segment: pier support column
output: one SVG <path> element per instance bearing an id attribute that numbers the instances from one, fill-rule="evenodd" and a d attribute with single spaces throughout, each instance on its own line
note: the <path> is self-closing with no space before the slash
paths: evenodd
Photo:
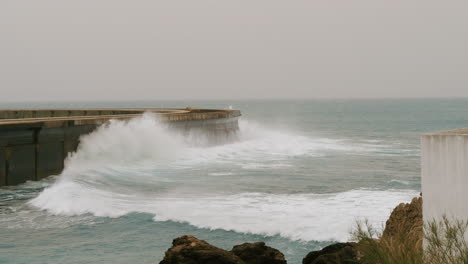
<path id="1" fill-rule="evenodd" d="M 6 176 L 6 166 L 5 151 L 4 147 L 0 145 L 0 186 L 2 186 L 7 185 Z"/>
<path id="2" fill-rule="evenodd" d="M 62 170 L 65 156 L 64 149 L 64 129 L 60 127 L 58 128 L 42 128 L 38 133 L 36 146 L 37 166 L 36 175 L 38 181 L 46 177 L 51 175 L 55 175 L 59 174 Z"/>
<path id="3" fill-rule="evenodd" d="M 29 180 L 35 180 L 35 172 L 36 168 L 35 163 L 35 144 L 25 144 L 23 145 L 9 146 L 5 148 L 6 160 L 6 169 L 7 181 L 8 185 L 15 185 L 23 183 Z"/>

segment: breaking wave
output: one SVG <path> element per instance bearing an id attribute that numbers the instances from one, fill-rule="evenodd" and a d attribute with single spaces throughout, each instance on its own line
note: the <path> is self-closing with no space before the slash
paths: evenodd
<path id="1" fill-rule="evenodd" d="M 134 212 L 154 214 L 154 221 L 174 221 L 187 223 L 200 228 L 232 230 L 232 231 L 268 235 L 280 235 L 294 240 L 317 241 L 346 240 L 351 227 L 357 218 L 366 218 L 378 226 L 387 218 L 392 208 L 400 202 L 409 200 L 417 193 L 413 191 L 354 190 L 330 194 L 318 194 L 302 193 L 296 194 L 250 191 L 230 192 L 230 183 L 250 185 L 249 179 L 236 180 L 232 170 L 246 170 L 286 168 L 292 166 L 288 161 L 297 157 L 319 157 L 331 152 L 377 152 L 381 146 L 369 144 L 361 145 L 342 140 L 322 138 L 312 138 L 291 133 L 272 131 L 251 122 L 241 121 L 238 141 L 220 146 L 208 147 L 196 144 L 198 135 L 184 136 L 171 130 L 149 113 L 128 121 L 114 121 L 81 138 L 79 149 L 67 158 L 64 171 L 53 184 L 28 203 L 35 207 L 59 215 L 79 215 L 88 214 L 105 217 L 117 217 Z M 201 181 L 215 191 L 201 191 L 190 185 Z M 201 172 L 211 179 L 195 178 L 194 172 Z M 229 167 L 231 171 L 222 171 Z"/>

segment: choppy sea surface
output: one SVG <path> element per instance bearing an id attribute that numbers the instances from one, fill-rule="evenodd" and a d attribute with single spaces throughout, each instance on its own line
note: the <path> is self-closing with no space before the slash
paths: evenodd
<path id="1" fill-rule="evenodd" d="M 336 241 L 346 241 L 356 220 L 367 219 L 377 227 L 382 225 L 396 205 L 418 195 L 420 190 L 420 134 L 432 131 L 468 127 L 468 99 L 420 100 L 207 101 L 24 103 L 0 103 L 0 108 L 73 107 L 181 107 L 230 108 L 240 109 L 243 115 L 239 121 L 240 129 L 237 141 L 215 146 L 207 145 L 204 135 L 182 135 L 169 129 L 148 114 L 127 122 L 116 121 L 82 138 L 78 151 L 67 158 L 64 173 L 36 182 L 29 182 L 19 186 L 0 188 L 0 263 L 159 263 L 173 238 L 189 233 L 225 249 L 244 242 L 263 241 L 285 253 L 288 263 L 298 264 L 309 251 L 316 250 Z"/>

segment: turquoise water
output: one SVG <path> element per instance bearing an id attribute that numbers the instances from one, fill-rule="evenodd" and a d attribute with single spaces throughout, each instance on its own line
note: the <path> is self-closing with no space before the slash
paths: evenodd
<path id="1" fill-rule="evenodd" d="M 204 135 L 193 134 L 184 137 L 166 128 L 150 115 L 127 122 L 117 122 L 82 138 L 79 150 L 67 160 L 65 171 L 60 175 L 14 187 L 0 188 L 0 263 L 159 263 L 173 238 L 185 234 L 192 234 L 217 246 L 229 249 L 234 245 L 249 241 L 264 241 L 283 252 L 289 263 L 299 263 L 309 251 L 318 249 L 335 241 L 346 241 L 355 220 L 366 218 L 379 227 L 398 203 L 408 201 L 420 192 L 419 135 L 429 131 L 468 127 L 468 100 L 460 99 L 428 100 L 414 100 L 227 101 L 213 101 L 26 103 L 1 103 L 0 108 L 71 107 L 196 107 L 241 109 L 239 140 L 225 145 L 206 147 Z"/>

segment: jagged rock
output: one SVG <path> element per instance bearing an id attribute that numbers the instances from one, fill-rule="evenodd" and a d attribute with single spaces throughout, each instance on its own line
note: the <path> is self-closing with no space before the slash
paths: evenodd
<path id="1" fill-rule="evenodd" d="M 308 254 L 303 260 L 302 264 L 359 264 L 358 257 L 358 253 L 356 247 L 356 243 L 338 243 L 326 247 L 321 250 L 317 251 L 313 251 Z"/>
<path id="2" fill-rule="evenodd" d="M 233 253 L 243 260 L 247 264 L 285 264 L 287 263 L 282 253 L 276 249 L 266 246 L 264 242 L 258 242 L 254 243 L 246 243 L 239 245 L 234 246 L 231 252 Z"/>
<path id="3" fill-rule="evenodd" d="M 233 253 L 213 246 L 206 242 L 207 241 L 200 240 L 192 236 L 187 235 L 180 237 L 173 240 L 173 246 L 166 251 L 164 259 L 159 264 L 244 264 L 246 263 Z"/>
<path id="4" fill-rule="evenodd" d="M 414 197 L 410 204 L 402 203 L 395 208 L 391 214 L 389 219 L 387 220 L 385 229 L 382 235 L 382 240 L 395 239 L 401 239 L 398 236 L 404 235 L 406 238 L 410 237 L 422 245 L 423 235 L 423 228 L 422 205 L 422 197 Z"/>

